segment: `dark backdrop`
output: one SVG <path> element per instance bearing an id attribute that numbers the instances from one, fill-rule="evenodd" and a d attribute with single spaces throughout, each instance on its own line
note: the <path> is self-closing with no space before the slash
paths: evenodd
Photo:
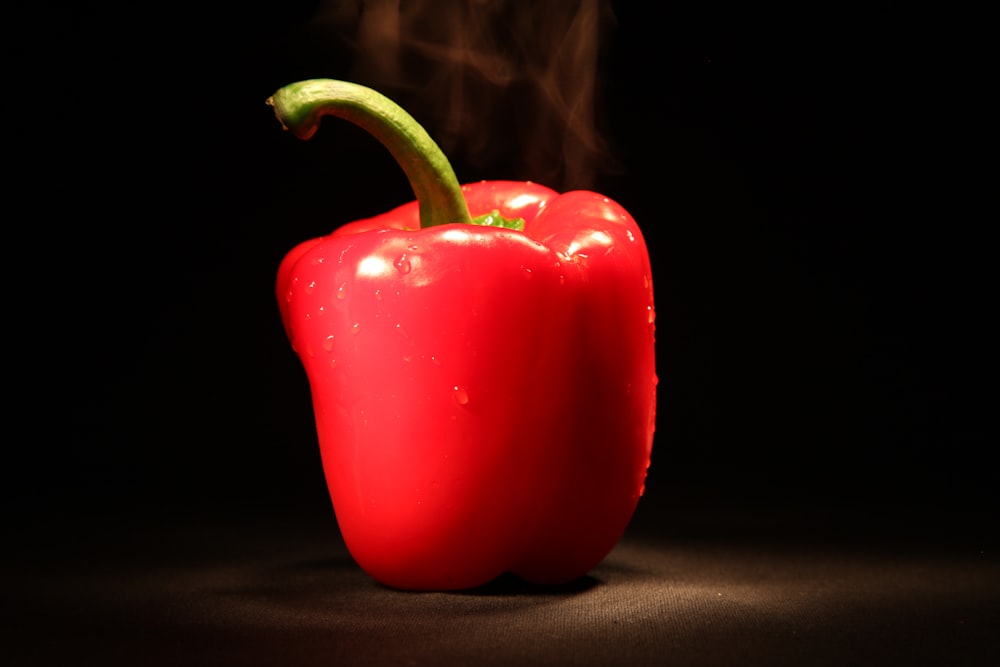
<path id="1" fill-rule="evenodd" d="M 612 3 L 603 25 L 597 62 L 594 129 L 605 144 L 582 175 L 496 136 L 519 137 L 531 115 L 517 104 L 542 99 L 535 88 L 471 86 L 497 104 L 467 107 L 494 135 L 487 151 L 456 142 L 453 163 L 461 180 L 496 178 L 577 180 L 619 201 L 635 215 L 649 243 L 656 289 L 659 408 L 653 462 L 640 514 L 642 525 L 667 536 L 694 519 L 753 509 L 803 519 L 891 511 L 916 532 L 928 531 L 928 512 L 970 519 L 980 533 L 996 508 L 998 475 L 988 456 L 992 343 L 987 317 L 994 307 L 985 218 L 971 203 L 988 182 L 971 159 L 985 150 L 981 41 L 960 19 L 851 9 L 690 11 L 659 3 Z M 146 507 L 170 513 L 326 504 L 306 380 L 282 332 L 272 293 L 276 265 L 292 244 L 410 199 L 406 182 L 380 146 L 344 124 L 328 120 L 315 140 L 301 143 L 282 131 L 263 101 L 280 86 L 307 77 L 364 78 L 351 13 L 323 13 L 322 3 L 53 3 L 15 3 L 5 27 L 8 417 L 3 486 L 3 507 L 15 516 Z M 385 88 L 434 132 L 445 132 L 438 88 L 385 80 Z M 427 55 L 411 59 L 413 82 L 435 70 Z M 523 36 L 507 36 L 523 52 Z"/>
<path id="2" fill-rule="evenodd" d="M 367 23 L 357 1 L 127 3 L 47 0 L 4 4 L 5 411 L 0 507 L 4 525 L 0 655 L 6 664 L 576 664 L 997 665 L 997 467 L 992 462 L 994 356 L 990 174 L 993 79 L 979 17 L 842 4 L 797 9 L 612 2 L 401 2 L 404 42 L 386 41 L 394 17 Z M 556 590 L 526 587 L 507 577 L 465 594 L 408 594 L 380 587 L 356 567 L 338 537 L 320 463 L 306 378 L 281 329 L 272 288 L 278 263 L 294 244 L 411 199 L 408 184 L 383 148 L 351 126 L 330 120 L 306 143 L 284 133 L 263 101 L 280 86 L 309 77 L 349 78 L 376 85 L 407 107 L 447 149 L 461 180 L 508 178 L 595 189 L 622 203 L 637 219 L 650 247 L 657 304 L 658 423 L 646 493 L 622 543 L 586 577 Z"/>

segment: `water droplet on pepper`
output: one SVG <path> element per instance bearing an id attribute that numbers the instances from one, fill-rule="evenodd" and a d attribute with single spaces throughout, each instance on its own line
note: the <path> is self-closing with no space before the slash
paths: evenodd
<path id="1" fill-rule="evenodd" d="M 397 270 L 402 274 L 406 274 L 410 272 L 411 268 L 411 263 L 407 258 L 405 254 L 403 254 L 395 260 L 394 265 Z"/>
<path id="2" fill-rule="evenodd" d="M 461 406 L 467 405 L 469 401 L 469 396 L 467 391 L 461 387 L 456 385 L 453 389 L 453 397 L 456 403 Z"/>

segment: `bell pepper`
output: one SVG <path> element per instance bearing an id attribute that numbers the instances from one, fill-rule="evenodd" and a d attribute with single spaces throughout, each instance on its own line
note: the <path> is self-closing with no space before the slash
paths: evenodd
<path id="1" fill-rule="evenodd" d="M 322 79 L 292 83 L 268 99 L 283 127 L 304 140 L 311 137 L 326 114 L 356 123 L 385 145 L 406 173 L 417 199 L 373 217 L 344 224 L 327 236 L 305 241 L 288 252 L 277 269 L 276 296 L 284 328 L 308 378 L 322 463 L 337 523 L 353 560 L 376 581 L 399 590 L 451 590 L 478 587 L 506 573 L 543 586 L 565 583 L 581 577 L 602 561 L 623 535 L 642 495 L 651 453 L 655 419 L 654 300 L 649 257 L 641 231 L 628 211 L 607 197 L 588 191 L 558 192 L 532 182 L 484 181 L 460 186 L 447 159 L 421 126 L 395 103 L 374 90 L 347 82 Z"/>

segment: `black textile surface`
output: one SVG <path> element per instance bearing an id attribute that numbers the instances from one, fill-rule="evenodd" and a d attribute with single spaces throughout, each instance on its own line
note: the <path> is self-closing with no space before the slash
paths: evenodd
<path id="1" fill-rule="evenodd" d="M 734 511 L 728 518 L 705 516 L 675 521 L 672 537 L 647 530 L 641 515 L 617 548 L 585 578 L 557 588 L 537 588 L 505 576 L 481 588 L 459 592 L 402 592 L 377 585 L 354 564 L 338 537 L 331 513 L 311 508 L 295 514 L 261 510 L 250 515 L 159 517 L 143 514 L 90 519 L 90 523 L 35 525 L 33 545 L 8 545 L 17 556 L 4 573 L 4 664 L 157 665 L 480 665 L 993 665 L 1000 656 L 996 628 L 1000 626 L 1000 560 L 997 544 L 970 537 L 993 532 L 989 524 L 948 525 L 941 534 L 903 537 L 896 516 L 856 517 L 849 527 L 832 528 L 833 517 L 809 516 L 825 527 L 804 529 L 799 516 L 779 522 L 773 510 L 766 519 Z"/>
<path id="2" fill-rule="evenodd" d="M 989 20 L 956 10 L 758 2 L 737 11 L 706 3 L 456 1 L 451 3 L 349 1 L 118 3 L 51 0 L 4 3 L 4 135 L 5 435 L 0 463 L 0 665 L 452 665 L 999 665 L 1000 594 L 995 399 L 994 182 L 982 164 L 995 154 Z M 314 76 L 350 79 L 378 86 L 412 112 L 445 147 L 461 181 L 512 179 L 600 191 L 632 212 L 649 246 L 656 302 L 657 428 L 646 494 L 623 541 L 588 577 L 559 590 L 534 590 L 507 578 L 465 593 L 405 593 L 382 588 L 356 568 L 341 544 L 323 481 L 306 378 L 283 333 L 273 295 L 276 266 L 292 245 L 413 199 L 408 183 L 384 149 L 354 127 L 328 120 L 309 143 L 284 133 L 263 101 L 282 85 Z"/>

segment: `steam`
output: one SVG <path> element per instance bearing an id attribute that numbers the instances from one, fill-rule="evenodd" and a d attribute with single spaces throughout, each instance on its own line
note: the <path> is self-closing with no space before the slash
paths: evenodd
<path id="1" fill-rule="evenodd" d="M 451 158 L 491 172 L 485 177 L 531 180 L 559 189 L 592 188 L 598 174 L 615 166 L 612 154 L 598 127 L 600 118 L 602 54 L 603 43 L 615 20 L 608 0 L 324 0 L 314 22 L 335 28 L 349 40 L 353 61 L 351 79 L 381 90 L 412 112 Z"/>

